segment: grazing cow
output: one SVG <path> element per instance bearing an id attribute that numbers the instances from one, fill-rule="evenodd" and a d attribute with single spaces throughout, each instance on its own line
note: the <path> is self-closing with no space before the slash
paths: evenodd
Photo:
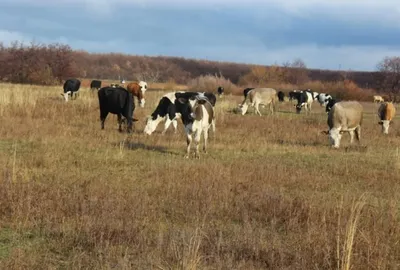
<path id="1" fill-rule="evenodd" d="M 317 100 L 320 104 L 320 106 L 326 106 L 329 101 L 329 99 L 332 99 L 332 96 L 328 94 L 322 93 L 321 93 L 317 95 Z"/>
<path id="2" fill-rule="evenodd" d="M 384 101 L 383 97 L 378 95 L 374 95 L 373 97 L 374 103 L 377 102 L 377 103 L 384 102 Z"/>
<path id="3" fill-rule="evenodd" d="M 388 134 L 389 128 L 389 126 L 393 119 L 395 115 L 396 111 L 395 107 L 392 102 L 383 102 L 378 109 L 378 114 L 380 121 L 379 120 L 378 124 L 382 125 L 382 133 L 384 134 Z"/>
<path id="4" fill-rule="evenodd" d="M 104 123 L 109 113 L 115 114 L 118 116 L 119 130 L 122 133 L 122 116 L 127 119 L 127 132 L 131 134 L 133 121 L 138 121 L 133 119 L 133 114 L 135 107 L 133 99 L 133 94 L 124 88 L 120 87 L 115 87 L 107 86 L 100 89 L 99 88 L 98 95 L 100 111 L 101 129 L 104 129 Z"/>
<path id="5" fill-rule="evenodd" d="M 329 131 L 324 131 L 325 134 L 329 134 L 329 139 L 333 148 L 339 148 L 340 144 L 341 137 L 343 132 L 349 132 L 350 136 L 350 143 L 353 143 L 354 137 L 354 133 L 358 141 L 360 142 L 361 132 L 361 127 L 363 116 L 363 107 L 359 102 L 355 101 L 342 101 L 335 104 L 329 112 L 328 117 L 327 123 L 329 127 Z"/>
<path id="6" fill-rule="evenodd" d="M 101 88 L 102 82 L 101 80 L 92 80 L 90 85 L 90 89 L 93 90 L 93 89 L 97 89 L 97 90 Z"/>
<path id="7" fill-rule="evenodd" d="M 177 130 L 177 119 L 182 118 L 176 107 L 176 99 L 179 98 L 189 99 L 196 96 L 203 94 L 210 102 L 213 107 L 215 106 L 216 102 L 216 96 L 212 93 L 204 92 L 206 93 L 196 92 L 189 92 L 179 91 L 177 92 L 171 92 L 164 95 L 160 100 L 158 105 L 151 115 L 147 118 L 146 123 L 144 130 L 144 134 L 150 135 L 154 132 L 158 125 L 161 121 L 165 120 L 164 129 L 161 134 L 165 134 L 165 133 L 172 122 L 176 134 Z M 215 133 L 215 123 L 213 120 L 212 127 Z"/>
<path id="8" fill-rule="evenodd" d="M 294 91 L 290 91 L 288 95 L 289 97 L 289 101 L 292 101 L 293 99 L 297 100 L 297 95 L 299 95 L 295 93 L 297 93 L 304 92 L 301 90 L 292 90 Z"/>
<path id="9" fill-rule="evenodd" d="M 64 96 L 65 101 L 68 102 L 68 96 L 71 95 L 71 100 L 75 95 L 75 99 L 76 99 L 80 88 L 81 83 L 80 80 L 76 79 L 70 79 L 66 80 L 63 86 L 64 93 L 60 95 Z"/>
<path id="10" fill-rule="evenodd" d="M 239 103 L 239 112 L 240 110 L 242 115 L 246 114 L 249 105 L 248 103 L 255 108 L 255 112 L 261 116 L 261 114 L 259 110 L 259 104 L 266 105 L 264 106 L 269 105 L 271 113 L 272 115 L 274 112 L 275 106 L 278 98 L 277 96 L 277 92 L 275 89 L 269 88 L 255 88 L 250 90 L 249 90 L 244 100 L 240 105 Z"/>
<path id="11" fill-rule="evenodd" d="M 284 100 L 285 94 L 281 91 L 279 91 L 277 95 L 278 97 L 279 102 L 284 102 Z"/>
<path id="12" fill-rule="evenodd" d="M 130 83 L 128 84 L 126 89 L 138 98 L 140 107 L 144 107 L 145 103 L 144 93 L 147 89 L 147 83 L 140 81 L 142 82 L 137 83 L 137 82 Z"/>
<path id="13" fill-rule="evenodd" d="M 313 95 L 311 92 L 307 91 L 300 91 L 296 92 L 292 92 L 292 99 L 298 100 L 296 105 L 294 105 L 296 109 L 296 113 L 300 113 L 303 106 L 305 109 L 307 114 L 311 112 L 311 106 L 314 100 Z"/>
<path id="14" fill-rule="evenodd" d="M 220 86 L 219 86 L 217 90 L 217 92 L 220 98 L 224 93 L 224 87 Z"/>
<path id="15" fill-rule="evenodd" d="M 199 95 L 193 96 L 188 99 L 182 96 L 177 98 L 175 103 L 177 111 L 181 114 L 182 121 L 184 125 L 187 139 L 187 149 L 186 153 L 185 158 L 189 158 L 190 154 L 191 144 L 193 139 L 192 136 L 194 137 L 195 147 L 196 147 L 195 154 L 195 158 L 199 158 L 199 145 L 202 133 L 204 138 L 203 151 L 207 154 L 207 149 L 208 131 L 215 121 L 214 118 L 214 107 L 206 96 L 203 93 Z"/>
<path id="16" fill-rule="evenodd" d="M 313 101 L 318 100 L 318 97 L 319 93 L 311 90 L 312 89 L 306 89 L 308 90 L 304 90 L 309 93 L 310 93 L 312 100 Z"/>
<path id="17" fill-rule="evenodd" d="M 326 113 L 330 113 L 329 112 L 334 105 L 335 104 L 338 102 L 340 102 L 340 100 L 332 98 L 328 98 L 327 100 L 326 98 L 327 105 L 326 103 L 325 109 Z"/>
<path id="18" fill-rule="evenodd" d="M 255 89 L 253 88 L 245 88 L 243 91 L 244 98 L 246 98 L 249 91 Z"/>

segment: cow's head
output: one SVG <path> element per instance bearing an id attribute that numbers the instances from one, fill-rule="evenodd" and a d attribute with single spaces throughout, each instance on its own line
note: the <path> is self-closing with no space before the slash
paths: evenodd
<path id="1" fill-rule="evenodd" d="M 301 110 L 303 106 L 304 105 L 299 103 L 295 105 L 294 105 L 296 109 L 296 113 L 299 114 L 300 114 Z"/>
<path id="2" fill-rule="evenodd" d="M 144 133 L 148 135 L 151 135 L 155 130 L 160 121 L 164 120 L 162 119 L 164 118 L 159 115 L 156 115 L 158 116 L 154 119 L 152 116 L 148 116 L 146 120 L 146 124 L 144 129 Z"/>
<path id="3" fill-rule="evenodd" d="M 245 115 L 248 109 L 248 105 L 249 106 L 247 103 L 241 103 L 243 104 L 238 104 L 238 111 L 243 115 Z"/>
<path id="4" fill-rule="evenodd" d="M 141 81 L 138 83 L 143 94 L 146 92 L 147 88 L 148 87 L 146 82 L 142 81 Z"/>
<path id="5" fill-rule="evenodd" d="M 327 134 L 328 134 L 329 139 L 332 147 L 335 148 L 339 148 L 340 144 L 340 142 L 342 135 L 343 132 L 340 130 L 336 128 L 333 128 L 328 131 L 323 131 L 320 133 Z"/>
<path id="6" fill-rule="evenodd" d="M 388 134 L 389 128 L 391 121 L 389 120 L 382 120 L 377 123 L 380 125 L 382 125 L 382 133 L 384 134 Z"/>
<path id="7" fill-rule="evenodd" d="M 70 93 L 72 96 L 71 91 L 68 91 L 66 92 L 62 94 L 61 94 L 64 98 L 65 102 L 68 102 L 69 97 Z"/>

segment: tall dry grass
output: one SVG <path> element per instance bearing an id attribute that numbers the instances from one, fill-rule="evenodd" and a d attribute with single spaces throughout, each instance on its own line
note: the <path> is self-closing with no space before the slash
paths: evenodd
<path id="1" fill-rule="evenodd" d="M 229 95 L 217 100 L 217 134 L 210 134 L 209 153 L 198 160 L 184 160 L 185 136 L 180 122 L 178 135 L 170 131 L 164 136 L 157 132 L 147 137 L 142 134 L 145 116 L 152 112 L 164 91 L 147 92 L 145 108 L 136 107 L 135 115 L 140 121 L 135 123 L 135 132 L 130 136 L 118 133 L 116 116 L 109 116 L 104 131 L 100 129 L 97 97 L 84 87 L 79 99 L 66 103 L 62 100 L 60 87 L 36 87 L 1 84 L 0 89 L 1 97 L 0 154 L 0 264 L 2 269 L 265 269 L 397 269 L 400 264 L 400 204 L 399 159 L 400 129 L 394 124 L 388 136 L 382 136 L 376 117 L 377 104 L 363 103 L 366 112 L 362 132 L 362 145 L 348 146 L 349 136 L 344 135 L 341 149 L 335 151 L 328 148 L 328 139 L 319 133 L 326 128 L 326 116 L 320 106 L 314 103 L 311 116 L 295 114 L 292 104 L 280 103 L 276 115 L 255 116 L 251 111 L 245 116 L 230 113 L 242 97 Z"/>

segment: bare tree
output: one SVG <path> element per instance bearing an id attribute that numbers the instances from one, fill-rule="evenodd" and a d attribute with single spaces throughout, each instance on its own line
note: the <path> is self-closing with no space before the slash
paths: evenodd
<path id="1" fill-rule="evenodd" d="M 381 91 L 387 93 L 390 99 L 394 101 L 398 99 L 398 95 L 400 94 L 400 57 L 385 57 L 382 61 L 377 64 L 377 68 L 379 72 L 377 80 L 378 79 L 380 87 L 379 87 Z"/>

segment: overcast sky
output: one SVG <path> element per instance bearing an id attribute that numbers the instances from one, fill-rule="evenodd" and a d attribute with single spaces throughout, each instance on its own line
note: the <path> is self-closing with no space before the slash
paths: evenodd
<path id="1" fill-rule="evenodd" d="M 213 60 L 270 65 L 275 63 L 280 64 L 300 58 L 311 68 L 354 70 L 376 70 L 376 64 L 386 56 L 400 56 L 400 1 L 383 0 L 195 0 L 11 0 L 0 0 L 0 40 L 6 45 L 15 40 L 29 42 L 33 40 L 45 43 L 61 42 L 69 45 L 75 49 L 81 49 L 91 52 L 116 52 L 140 55 L 161 55 Z"/>

